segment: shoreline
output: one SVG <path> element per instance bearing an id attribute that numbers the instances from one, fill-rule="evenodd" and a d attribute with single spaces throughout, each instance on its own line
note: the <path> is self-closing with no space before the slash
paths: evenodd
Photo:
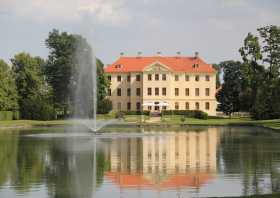
<path id="1" fill-rule="evenodd" d="M 154 123 L 150 122 L 142 122 L 138 121 L 134 122 L 123 121 L 119 123 L 111 124 L 110 123 L 110 127 L 159 127 L 157 126 L 166 127 L 191 127 L 193 126 L 212 127 L 231 126 L 258 127 L 272 130 L 276 132 L 280 132 L 280 119 L 274 120 L 262 120 L 258 121 L 245 119 L 220 119 L 218 118 L 216 119 L 201 120 L 195 119 L 191 119 L 183 123 L 178 121 L 172 122 L 168 122 L 162 121 Z M 25 120 L 15 120 L 11 121 L 0 121 L 0 130 L 11 129 L 29 129 L 37 127 L 57 127 L 70 126 L 78 123 L 73 120 L 59 120 L 47 121 Z"/>

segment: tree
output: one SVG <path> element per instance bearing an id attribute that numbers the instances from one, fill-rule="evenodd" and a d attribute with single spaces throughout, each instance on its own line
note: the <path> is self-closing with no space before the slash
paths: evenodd
<path id="1" fill-rule="evenodd" d="M 221 89 L 220 90 L 217 94 L 217 99 L 220 104 L 218 105 L 219 110 L 223 111 L 226 115 L 230 115 L 234 112 L 236 112 L 240 111 L 241 107 L 240 94 L 242 90 L 241 87 L 242 78 L 241 67 L 241 63 L 237 61 L 226 61 L 219 64 L 219 65 L 223 72 L 224 76 L 224 82 Z"/>
<path id="2" fill-rule="evenodd" d="M 249 100 L 246 101 L 251 101 L 251 104 L 249 104 L 252 117 L 256 119 L 265 119 L 280 118 L 280 102 L 279 86 L 280 58 L 280 28 L 276 26 L 267 26 L 258 29 L 259 37 L 255 36 L 250 33 L 247 36 L 244 41 L 244 46 L 239 50 L 244 62 L 242 65 L 242 72 L 244 77 L 243 84 L 243 88 L 246 92 Z"/>
<path id="3" fill-rule="evenodd" d="M 42 69 L 44 64 L 44 60 L 39 57 L 32 57 L 26 53 L 21 53 L 16 55 L 11 60 L 13 64 L 12 68 L 15 74 L 15 80 L 18 92 L 19 98 L 19 105 L 20 109 L 21 117 L 25 119 L 37 119 L 48 120 L 53 118 L 55 114 L 50 101 L 51 93 L 51 89 L 48 85 L 44 80 Z"/>
<path id="4" fill-rule="evenodd" d="M 271 79 L 275 79 L 279 78 L 280 72 L 280 27 L 279 27 L 271 25 L 270 26 L 266 26 L 258 29 L 258 31 L 262 39 L 262 45 L 263 43 L 262 50 L 263 58 L 263 62 L 268 64 L 269 68 L 268 67 L 269 78 Z"/>
<path id="5" fill-rule="evenodd" d="M 10 111 L 17 110 L 18 108 L 18 97 L 15 83 L 14 78 L 14 76 L 13 72 L 6 62 L 0 59 L 0 111 Z"/>
<path id="6" fill-rule="evenodd" d="M 74 63 L 73 61 L 75 48 L 74 36 L 65 32 L 60 33 L 58 30 L 54 30 L 50 32 L 48 37 L 46 40 L 46 44 L 50 51 L 45 69 L 45 75 L 46 73 L 48 83 L 52 86 L 53 90 L 53 95 L 54 103 L 56 108 L 62 108 L 66 117 L 68 109 L 70 103 L 71 91 L 73 89 L 74 83 L 73 79 Z"/>
<path id="7" fill-rule="evenodd" d="M 220 77 L 221 75 L 221 69 L 219 64 L 212 64 L 214 68 L 217 72 L 216 77 L 216 88 L 219 88 L 221 85 Z"/>
<path id="8" fill-rule="evenodd" d="M 95 60 L 91 47 L 85 38 L 80 35 L 74 35 L 63 32 L 61 33 L 57 30 L 53 30 L 46 41 L 46 44 L 50 50 L 50 54 L 46 66 L 45 70 L 48 81 L 53 88 L 54 94 L 54 100 L 57 108 L 63 108 L 65 117 L 67 115 L 69 110 L 79 116 L 83 117 L 92 115 L 93 107 L 92 103 L 93 99 L 91 90 L 93 90 L 93 81 L 92 70 L 94 67 L 94 63 L 96 60 L 97 94 L 97 106 L 99 107 L 103 104 L 107 104 L 107 102 L 103 103 L 106 95 L 109 84 L 105 76 L 103 68 L 103 63 L 98 59 Z M 105 112 L 101 109 L 97 109 L 98 112 Z M 82 96 L 84 97 L 77 97 Z"/>
<path id="9" fill-rule="evenodd" d="M 104 73 L 104 65 L 99 58 L 96 60 L 97 68 L 97 89 L 98 87 L 97 97 L 98 101 L 97 102 L 97 112 L 102 114 L 110 112 L 112 109 L 112 103 L 110 100 L 106 99 L 107 93 L 107 91 L 110 85 L 110 83 L 107 79 Z"/>

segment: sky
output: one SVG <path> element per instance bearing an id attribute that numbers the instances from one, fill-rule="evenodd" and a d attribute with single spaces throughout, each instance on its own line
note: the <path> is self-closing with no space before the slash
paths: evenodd
<path id="1" fill-rule="evenodd" d="M 267 25 L 280 25 L 280 0 L 156 0 L 0 0 L 0 58 L 8 61 L 18 52 L 27 52 L 34 56 L 40 56 L 47 59 L 48 53 L 45 42 L 49 32 L 55 28 L 61 31 L 66 31 L 70 33 L 81 34 L 89 40 L 97 56 L 106 64 L 114 62 L 119 56 L 121 52 L 128 56 L 134 56 L 140 51 L 145 56 L 154 56 L 158 51 L 167 56 L 174 56 L 179 51 L 186 56 L 193 56 L 195 51 L 199 52 L 200 56 L 209 63 L 218 63 L 225 60 L 240 60 L 238 50 L 242 45 L 244 39 L 249 32 L 256 33 L 257 28 Z"/>

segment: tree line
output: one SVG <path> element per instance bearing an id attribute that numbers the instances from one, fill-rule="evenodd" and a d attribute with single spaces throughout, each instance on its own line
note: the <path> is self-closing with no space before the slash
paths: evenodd
<path id="1" fill-rule="evenodd" d="M 22 119 L 49 120 L 59 117 L 63 118 L 71 116 L 74 111 L 74 107 L 75 99 L 73 90 L 77 89 L 77 84 L 80 66 L 76 54 L 83 54 L 82 58 L 87 59 L 83 62 L 88 63 L 88 67 L 92 67 L 93 59 L 92 54 L 92 50 L 86 39 L 80 35 L 70 34 L 66 32 L 60 32 L 55 29 L 49 33 L 48 38 L 44 41 L 50 52 L 46 60 L 40 57 L 30 55 L 29 53 L 23 52 L 16 54 L 11 60 L 12 65 L 10 66 L 3 60 L 0 59 L 0 111 L 19 111 Z M 103 68 L 102 60 L 96 59 L 97 69 L 97 113 L 107 113 L 111 110 L 112 106 L 111 102 L 105 98 L 109 84 L 105 76 Z"/>
<path id="2" fill-rule="evenodd" d="M 280 118 L 280 27 L 272 25 L 263 27 L 259 28 L 258 27 L 256 35 L 249 33 L 244 40 L 243 46 L 238 50 L 242 58 L 242 61 L 237 61 L 231 60 L 222 62 L 218 65 L 222 72 L 223 78 L 223 82 L 217 94 L 217 99 L 219 103 L 218 109 L 228 115 L 230 115 L 234 112 L 238 112 L 242 111 L 249 112 L 253 119 L 273 119 Z"/>

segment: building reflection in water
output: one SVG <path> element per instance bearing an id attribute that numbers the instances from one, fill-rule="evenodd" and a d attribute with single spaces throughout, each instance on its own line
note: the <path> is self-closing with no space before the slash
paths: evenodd
<path id="1" fill-rule="evenodd" d="M 110 143 L 106 149 L 105 154 L 107 160 L 110 161 L 110 170 L 105 173 L 106 178 L 117 185 L 121 188 L 151 188 L 156 189 L 181 188 L 197 188 L 214 178 L 216 170 L 216 157 L 217 145 L 219 141 L 218 132 L 217 128 L 204 129 L 202 132 L 193 131 L 187 132 L 169 132 L 165 135 L 161 136 L 146 136 L 142 138 L 132 138 L 115 139 Z"/>

